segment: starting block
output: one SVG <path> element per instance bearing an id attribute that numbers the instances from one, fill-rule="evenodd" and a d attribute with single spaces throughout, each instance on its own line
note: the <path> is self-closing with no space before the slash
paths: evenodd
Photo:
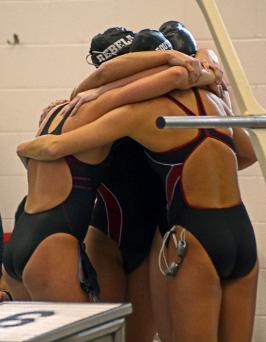
<path id="1" fill-rule="evenodd" d="M 23 341 L 36 341 L 40 342 L 61 341 L 73 341 L 81 342 L 85 341 L 102 342 L 125 342 L 125 317 L 132 312 L 132 308 L 131 304 L 84 303 L 65 303 L 43 302 L 4 302 L 0 304 L 0 342 Z"/>

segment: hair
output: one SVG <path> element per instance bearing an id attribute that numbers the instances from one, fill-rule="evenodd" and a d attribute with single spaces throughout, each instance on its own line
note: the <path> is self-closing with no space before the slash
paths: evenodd
<path id="1" fill-rule="evenodd" d="M 173 49 L 179 51 L 188 55 L 194 55 L 197 51 L 197 44 L 195 39 L 192 34 L 181 22 L 175 21 L 171 20 L 173 21 L 168 21 L 162 24 L 159 29 L 164 35 L 171 43 L 173 47 Z"/>
<path id="2" fill-rule="evenodd" d="M 91 43 L 90 49 L 86 59 L 90 56 L 93 64 L 98 68 L 102 63 L 115 57 L 129 52 L 130 45 L 131 45 L 135 35 L 135 33 L 123 27 L 112 27 L 103 32 L 96 35 L 92 38 Z"/>

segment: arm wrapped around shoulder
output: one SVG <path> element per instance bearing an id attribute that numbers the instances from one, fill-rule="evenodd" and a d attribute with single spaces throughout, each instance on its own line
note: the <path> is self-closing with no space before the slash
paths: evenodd
<path id="1" fill-rule="evenodd" d="M 57 145 L 58 136 L 48 134 L 50 135 L 46 135 L 40 136 L 32 140 L 23 142 L 21 143 L 17 146 L 17 151 L 16 151 L 19 157 L 24 157 L 38 160 L 42 160 L 46 161 L 59 159 L 61 156 L 57 153 L 57 149 L 58 143 Z"/>

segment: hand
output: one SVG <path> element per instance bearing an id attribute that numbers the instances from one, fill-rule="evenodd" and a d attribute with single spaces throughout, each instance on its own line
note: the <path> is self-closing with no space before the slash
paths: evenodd
<path id="1" fill-rule="evenodd" d="M 43 110 L 40 117 L 39 122 L 39 126 L 41 125 L 43 121 L 46 117 L 50 110 L 56 106 L 64 103 L 68 101 L 68 100 L 64 99 L 66 100 L 59 99 L 54 101 L 46 107 Z"/>
<path id="2" fill-rule="evenodd" d="M 189 76 L 189 83 L 196 83 L 201 75 L 202 65 L 199 59 L 195 58 L 179 52 L 177 51 L 173 51 L 171 50 L 173 54 L 172 59 L 171 57 L 168 63 L 168 64 L 174 66 L 182 66 L 187 69 Z"/>
<path id="3" fill-rule="evenodd" d="M 93 89 L 78 93 L 69 103 L 69 104 L 64 107 L 60 114 L 63 116 L 70 111 L 71 112 L 70 116 L 74 116 L 77 111 L 83 104 L 95 99 L 100 95 L 99 93 L 99 89 L 97 88 Z"/>
<path id="4" fill-rule="evenodd" d="M 214 51 L 213 51 L 209 49 L 202 49 L 197 51 L 196 58 L 198 58 L 201 62 L 202 66 L 207 70 L 211 70 L 214 72 L 215 76 L 215 81 L 218 86 L 222 83 L 223 75 L 223 71 L 219 63 L 218 57 L 217 56 Z"/>
<path id="5" fill-rule="evenodd" d="M 224 82 L 223 80 L 220 84 L 217 84 L 216 82 L 205 87 L 209 88 L 207 89 L 219 97 L 223 99 L 224 97 L 224 92 L 227 91 L 227 87 Z"/>

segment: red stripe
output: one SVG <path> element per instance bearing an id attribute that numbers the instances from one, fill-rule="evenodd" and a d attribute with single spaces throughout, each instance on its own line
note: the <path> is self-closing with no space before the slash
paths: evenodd
<path id="1" fill-rule="evenodd" d="M 73 188 L 76 188 L 86 190 L 91 190 L 92 188 L 93 187 L 89 187 L 78 185 L 73 185 Z"/>
<path id="2" fill-rule="evenodd" d="M 190 116 L 195 116 L 196 114 L 194 113 L 187 107 L 181 102 L 175 98 L 168 94 L 164 95 L 170 100 L 173 102 L 187 114 Z"/>
<path id="3" fill-rule="evenodd" d="M 4 233 L 4 243 L 7 243 L 10 237 L 11 233 L 9 231 L 8 233 Z"/>
<path id="4" fill-rule="evenodd" d="M 98 191 L 101 195 L 104 201 L 106 206 L 108 222 L 109 226 L 108 228 L 109 234 L 113 240 L 115 240 L 119 245 L 120 243 L 121 234 L 122 226 L 122 214 L 121 209 L 119 203 L 117 199 L 109 189 L 102 184 L 98 187 Z"/>
<path id="5" fill-rule="evenodd" d="M 166 181 L 166 194 L 167 198 L 168 206 L 170 206 L 174 195 L 174 193 L 177 183 L 181 176 L 183 165 L 184 164 L 178 164 L 173 166 L 172 166 L 170 171 L 168 174 Z"/>
<path id="6" fill-rule="evenodd" d="M 87 180 L 91 181 L 92 179 L 93 178 L 88 178 L 84 177 L 74 176 L 73 179 L 81 180 L 85 180 L 86 181 Z"/>

